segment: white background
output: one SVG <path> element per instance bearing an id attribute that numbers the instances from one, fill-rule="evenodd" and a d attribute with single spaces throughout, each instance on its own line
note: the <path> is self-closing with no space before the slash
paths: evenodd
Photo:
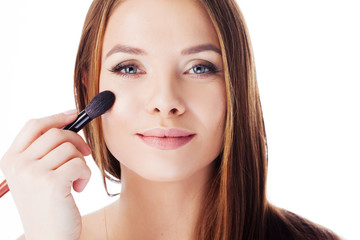
<path id="1" fill-rule="evenodd" d="M 359 158 L 360 142 L 360 103 L 360 18 L 358 0 L 306 0 L 300 1 L 278 0 L 268 1 L 244 0 L 239 3 L 247 21 L 253 44 L 269 148 L 268 199 L 274 204 L 292 211 L 333 230 L 346 239 L 360 239 L 360 189 Z M 0 156 L 4 154 L 19 131 L 28 119 L 42 117 L 74 108 L 73 85 L 73 69 L 82 27 L 91 0 L 75 1 L 68 0 L 56 1 L 27 0 L 9 1 L 1 0 L 0 9 Z M 106 195 L 99 172 L 89 157 L 88 162 L 94 174 L 86 190 L 80 194 L 74 193 L 81 213 L 86 214 L 104 206 L 115 200 Z M 14 239 L 22 233 L 22 226 L 10 193 L 0 200 L 0 240 Z M 110 189 L 115 194 L 121 187 L 111 184 Z M 4 178 L 0 171 L 0 182 Z"/>

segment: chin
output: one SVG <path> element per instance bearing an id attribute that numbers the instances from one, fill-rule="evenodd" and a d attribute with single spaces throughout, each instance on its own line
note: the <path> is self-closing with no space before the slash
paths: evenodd
<path id="1" fill-rule="evenodd" d="M 138 167 L 139 168 L 129 166 L 124 169 L 125 171 L 129 171 L 135 176 L 147 181 L 163 183 L 173 183 L 177 182 L 190 181 L 190 182 L 199 180 L 199 178 L 204 178 L 210 177 L 209 172 L 210 174 L 212 164 L 206 164 L 203 166 L 196 166 L 188 164 L 184 164 L 175 166 L 170 164 L 164 164 L 160 165 L 152 163 L 154 164 Z M 124 176 L 125 178 L 126 172 Z"/>
<path id="2" fill-rule="evenodd" d="M 137 175 L 145 180 L 153 182 L 162 182 L 164 183 L 177 182 L 185 180 L 191 177 L 192 173 L 186 172 L 182 172 L 178 170 L 171 171 L 169 169 L 165 171 L 161 170 L 157 171 L 155 170 L 151 171 L 150 172 L 148 168 L 147 171 L 135 172 Z"/>

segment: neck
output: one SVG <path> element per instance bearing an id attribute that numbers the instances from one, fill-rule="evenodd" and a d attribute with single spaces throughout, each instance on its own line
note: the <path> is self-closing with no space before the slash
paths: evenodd
<path id="1" fill-rule="evenodd" d="M 141 177 L 124 166 L 122 166 L 122 183 L 120 199 L 115 206 L 116 210 L 111 212 L 113 228 L 109 229 L 110 235 L 119 237 L 119 234 L 124 237 L 120 239 L 165 239 L 169 240 L 174 239 L 195 239 L 194 232 L 204 200 L 204 197 L 208 189 L 208 182 L 211 176 L 212 165 L 187 178 L 179 181 L 163 182 L 150 181 Z"/>

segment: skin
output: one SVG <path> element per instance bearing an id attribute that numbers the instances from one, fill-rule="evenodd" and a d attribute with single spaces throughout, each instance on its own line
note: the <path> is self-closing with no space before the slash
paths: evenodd
<path id="1" fill-rule="evenodd" d="M 116 158 L 120 160 L 121 164 L 148 180 L 164 182 L 182 180 L 192 175 L 209 164 L 218 155 L 221 148 L 225 110 L 225 86 L 222 72 L 214 74 L 207 73 L 201 74 L 194 73 L 193 65 L 213 63 L 218 69 L 223 69 L 221 54 L 210 50 L 194 54 L 182 55 L 183 49 L 198 45 L 210 43 L 220 49 L 216 33 L 204 10 L 193 1 L 137 1 L 125 1 L 115 10 L 110 19 L 105 36 L 103 47 L 102 68 L 100 78 L 100 91 L 110 90 L 116 94 L 115 106 L 102 117 L 105 140 L 109 149 Z M 151 128 L 178 128 L 196 134 L 193 140 L 187 145 L 175 150 L 159 150 L 146 145 L 135 135 Z M 146 51 L 147 55 L 139 55 L 120 52 L 107 56 L 114 47 L 119 45 L 132 46 Z M 122 76 L 110 70 L 118 64 L 135 64 L 139 67 L 129 67 L 121 70 Z M 129 70 L 136 71 L 130 75 Z"/>
<path id="2" fill-rule="evenodd" d="M 81 221 L 81 217 L 71 192 L 72 186 L 75 191 L 80 192 L 84 189 L 90 177 L 91 173 L 84 160 L 84 156 L 89 155 L 91 151 L 89 147 L 79 135 L 73 132 L 59 129 L 70 123 L 76 118 L 77 112 L 73 111 L 39 119 L 30 120 L 20 132 L 9 149 L 0 161 L 0 167 L 6 178 L 14 201 L 19 212 L 27 240 L 38 239 L 79 239 L 82 227 Z M 19 239 L 25 239 L 24 235 Z"/>
<path id="3" fill-rule="evenodd" d="M 89 155 L 91 150 L 80 136 L 72 132 L 59 129 L 74 120 L 76 113 L 59 114 L 49 117 L 29 121 L 0 162 L 0 166 L 6 177 L 23 223 L 26 239 L 125 239 L 164 239 L 168 240 L 177 239 L 185 240 L 195 239 L 194 229 L 213 169 L 212 164 L 222 149 L 222 143 L 226 108 L 225 87 L 221 54 L 217 51 L 207 50 L 189 54 L 181 54 L 184 50 L 194 46 L 209 44 L 220 50 L 220 45 L 214 28 L 204 8 L 193 0 L 170 1 L 166 0 L 129 0 L 121 3 L 111 16 L 106 31 L 103 46 L 102 66 L 100 78 L 100 91 L 111 90 L 116 94 L 116 103 L 102 118 L 105 140 L 110 151 L 120 162 L 122 174 L 122 185 L 120 198 L 112 204 L 94 213 L 81 217 L 71 194 L 71 187 L 80 192 L 85 188 L 91 173 L 84 160 L 84 156 Z M 195 134 L 194 138 L 184 146 L 171 150 L 162 150 L 148 146 L 136 134 L 154 128 L 178 128 Z M 141 49 L 147 53 L 142 55 L 111 51 L 120 44 Z M 120 63 L 136 64 L 138 68 L 131 67 L 120 70 L 124 75 L 110 71 Z M 213 64 L 219 71 L 212 73 L 208 67 L 193 67 L 202 64 Z"/>
<path id="4" fill-rule="evenodd" d="M 103 47 L 102 64 L 100 79 L 100 91 L 111 90 L 116 94 L 115 106 L 102 117 L 105 140 L 110 151 L 120 162 L 122 174 L 122 187 L 120 199 L 112 206 L 108 216 L 108 230 L 110 239 L 145 239 L 194 239 L 193 232 L 212 168 L 211 164 L 221 151 L 224 127 L 225 109 L 225 85 L 223 71 L 215 73 L 196 73 L 194 65 L 211 63 L 222 71 L 223 67 L 220 52 L 209 50 L 183 55 L 183 50 L 198 45 L 211 44 L 220 49 L 216 32 L 205 10 L 195 1 L 133 0 L 124 2 L 113 12 L 106 30 Z M 186 130 L 197 135 L 186 145 L 174 150 L 162 150 L 147 146 L 136 134 L 152 128 L 176 128 Z M 130 46 L 143 50 L 146 54 L 137 54 L 112 51 L 118 45 Z M 124 68 L 120 72 L 127 75 L 116 74 L 112 71 L 113 67 L 124 63 L 136 65 L 137 67 Z"/>

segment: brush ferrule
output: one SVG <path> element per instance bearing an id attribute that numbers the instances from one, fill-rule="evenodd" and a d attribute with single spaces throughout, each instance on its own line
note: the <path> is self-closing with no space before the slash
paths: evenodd
<path id="1" fill-rule="evenodd" d="M 63 128 L 63 130 L 70 130 L 77 133 L 78 132 L 89 122 L 92 120 L 88 115 L 84 109 L 83 111 L 81 111 L 76 119 L 71 123 Z"/>

